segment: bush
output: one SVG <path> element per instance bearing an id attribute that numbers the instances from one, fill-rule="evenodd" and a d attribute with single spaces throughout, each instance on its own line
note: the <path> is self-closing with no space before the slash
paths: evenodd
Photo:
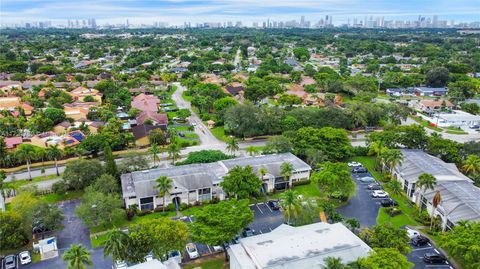
<path id="1" fill-rule="evenodd" d="M 126 217 L 127 221 L 131 221 L 134 217 L 136 213 L 136 209 L 134 208 L 127 208 L 125 214 L 126 212 Z"/>
<path id="2" fill-rule="evenodd" d="M 52 185 L 52 191 L 56 194 L 60 195 L 65 194 L 68 190 L 69 189 L 68 186 L 64 180 L 57 182 Z"/>
<path id="3" fill-rule="evenodd" d="M 165 209 L 167 210 L 165 211 L 175 211 L 175 204 L 171 203 L 172 204 L 167 205 Z"/>
<path id="4" fill-rule="evenodd" d="M 220 201 L 219 197 L 215 196 L 213 197 L 212 198 L 211 203 L 214 204 L 219 203 L 217 202 L 221 202 Z"/>
<path id="5" fill-rule="evenodd" d="M 402 211 L 397 207 L 391 207 L 386 209 L 388 215 L 390 215 L 392 217 L 396 216 L 402 213 Z"/>
<path id="6" fill-rule="evenodd" d="M 425 225 L 429 225 L 430 223 L 430 217 L 429 213 L 425 210 L 420 211 L 416 210 L 414 214 L 414 219 L 419 222 Z"/>
<path id="7" fill-rule="evenodd" d="M 182 211 L 188 208 L 188 205 L 185 203 L 181 203 L 179 207 L 179 210 Z"/>
<path id="8" fill-rule="evenodd" d="M 369 151 L 369 148 L 367 147 L 359 146 L 355 146 L 357 147 L 353 147 L 353 155 L 358 156 L 367 156 Z"/>
<path id="9" fill-rule="evenodd" d="M 143 216 L 148 215 L 154 212 L 150 210 L 142 210 L 144 211 L 140 211 L 138 214 L 138 216 Z"/>
<path id="10" fill-rule="evenodd" d="M 309 180 L 305 180 L 303 181 L 296 181 L 292 183 L 293 187 L 297 186 L 308 185 L 312 182 Z"/>

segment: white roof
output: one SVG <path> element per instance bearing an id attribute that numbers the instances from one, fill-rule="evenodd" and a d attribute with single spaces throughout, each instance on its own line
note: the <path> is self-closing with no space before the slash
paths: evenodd
<path id="1" fill-rule="evenodd" d="M 131 266 L 128 267 L 128 269 L 180 269 L 180 266 L 176 262 L 171 259 L 168 260 L 163 263 L 156 259 L 154 259 L 149 261 Z"/>
<path id="2" fill-rule="evenodd" d="M 438 115 L 439 118 L 450 122 L 465 121 L 480 121 L 480 116 L 471 114 L 466 112 L 455 110 L 454 109 L 453 113 L 443 113 Z"/>
<path id="3" fill-rule="evenodd" d="M 372 249 L 341 223 L 331 224 L 322 222 L 298 227 L 293 227 L 283 224 L 271 232 L 251 237 L 240 239 L 240 244 L 232 245 L 228 251 L 230 256 L 234 258 L 239 264 L 241 269 L 280 268 L 319 268 L 320 265 L 324 265 L 324 259 L 328 257 L 337 257 L 341 258 L 343 262 L 350 262 L 358 259 L 358 258 L 367 256 Z"/>

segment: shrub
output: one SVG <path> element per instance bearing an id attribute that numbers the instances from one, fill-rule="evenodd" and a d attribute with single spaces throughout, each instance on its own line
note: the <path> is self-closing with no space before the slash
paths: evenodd
<path id="1" fill-rule="evenodd" d="M 308 185 L 312 182 L 309 180 L 305 180 L 303 181 L 296 181 L 292 183 L 293 187 L 298 186 L 304 185 Z"/>
<path id="2" fill-rule="evenodd" d="M 417 209 L 414 214 L 414 219 L 419 222 L 425 225 L 429 225 L 430 223 L 430 216 L 426 210 L 418 211 Z"/>
<path id="3" fill-rule="evenodd" d="M 134 217 L 136 213 L 136 209 L 134 208 L 127 208 L 126 211 L 126 215 L 127 221 L 131 221 Z"/>
<path id="4" fill-rule="evenodd" d="M 353 151 L 352 151 L 354 155 L 359 156 L 367 156 L 369 151 L 369 148 L 367 147 L 359 146 L 355 146 L 357 147 L 353 147 Z"/>
<path id="5" fill-rule="evenodd" d="M 68 186 L 64 180 L 57 182 L 52 185 L 52 191 L 56 194 L 60 195 L 65 194 L 68 190 Z"/>
<path id="6" fill-rule="evenodd" d="M 138 214 L 138 216 L 143 216 L 151 214 L 153 211 L 147 210 L 142 210 L 144 211 L 140 211 Z"/>
<path id="7" fill-rule="evenodd" d="M 391 216 L 392 217 L 396 216 L 402 213 L 402 211 L 397 207 L 391 207 L 386 209 L 387 210 L 387 214 Z"/>
<path id="8" fill-rule="evenodd" d="M 188 205 L 185 203 L 181 203 L 179 207 L 180 212 L 181 211 L 184 210 L 188 208 Z"/>
<path id="9" fill-rule="evenodd" d="M 165 211 L 174 211 L 175 209 L 175 204 L 171 203 L 172 204 L 167 205 L 165 209 L 167 210 Z"/>

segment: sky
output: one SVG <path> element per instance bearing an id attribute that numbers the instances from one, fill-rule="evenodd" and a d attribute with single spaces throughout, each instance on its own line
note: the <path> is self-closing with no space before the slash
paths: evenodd
<path id="1" fill-rule="evenodd" d="M 346 22 L 348 18 L 358 17 L 360 21 L 366 16 L 384 16 L 386 20 L 394 19 L 403 20 L 415 19 L 420 15 L 430 17 L 437 14 L 440 20 L 453 20 L 460 22 L 480 21 L 480 0 L 335 0 L 119 0 L 115 1 L 103 0 L 0 0 L 0 23 L 20 23 L 47 20 L 60 23 L 70 19 L 81 19 L 96 18 L 97 24 L 110 23 L 125 23 L 127 19 L 132 24 L 159 22 L 167 22 L 171 24 L 181 24 L 185 22 L 209 22 L 240 21 L 247 25 L 253 22 L 261 22 L 267 19 L 281 21 L 296 19 L 298 22 L 303 14 L 308 21 L 316 22 L 327 14 L 333 16 L 333 23 L 338 24 Z"/>

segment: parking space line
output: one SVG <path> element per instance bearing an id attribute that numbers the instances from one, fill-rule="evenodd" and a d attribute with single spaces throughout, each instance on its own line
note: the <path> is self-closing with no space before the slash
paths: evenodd
<path id="1" fill-rule="evenodd" d="M 422 248 L 417 248 L 412 250 L 412 251 L 416 251 L 423 250 L 431 249 L 433 247 L 426 247 Z"/>
<path id="2" fill-rule="evenodd" d="M 272 213 L 273 213 L 272 208 L 271 210 L 270 206 L 267 205 L 269 204 L 265 204 L 270 211 Z"/>
<path id="3" fill-rule="evenodd" d="M 433 250 L 438 254 L 440 254 L 440 252 L 436 249 Z"/>
<path id="4" fill-rule="evenodd" d="M 256 206 L 260 212 L 262 215 L 263 213 L 263 212 L 258 205 L 257 203 Z"/>
<path id="5" fill-rule="evenodd" d="M 209 249 L 209 253 L 212 253 L 213 252 L 208 244 L 207 246 L 206 244 L 208 251 Z"/>

